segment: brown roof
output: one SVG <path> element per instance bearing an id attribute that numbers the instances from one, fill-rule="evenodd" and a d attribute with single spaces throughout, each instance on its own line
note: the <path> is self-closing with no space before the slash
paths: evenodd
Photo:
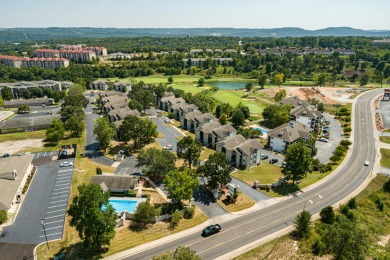
<path id="1" fill-rule="evenodd" d="M 309 126 L 303 125 L 302 123 L 298 122 L 291 122 L 282 125 L 269 131 L 267 135 L 271 137 L 275 137 L 283 140 L 290 143 L 295 141 L 300 138 L 306 139 L 310 134 L 312 130 Z"/>
<path id="2" fill-rule="evenodd" d="M 259 140 L 255 139 L 251 139 L 247 140 L 243 143 L 239 145 L 236 149 L 237 150 L 243 154 L 247 155 L 251 155 L 252 154 L 254 150 L 258 150 L 263 148 L 263 146 Z"/>
<path id="3" fill-rule="evenodd" d="M 112 189 L 125 190 L 135 188 L 133 187 L 137 185 L 137 180 L 132 177 L 128 176 L 108 175 L 94 175 L 96 176 L 92 176 L 90 183 L 94 183 L 100 185 L 101 185 L 103 182 L 108 189 Z"/>
<path id="4" fill-rule="evenodd" d="M 141 116 L 141 113 L 137 110 L 132 110 L 128 107 L 127 106 L 125 107 L 111 110 L 108 114 L 111 116 L 115 116 L 121 118 L 119 119 L 124 119 L 125 117 L 130 115 L 137 116 Z"/>

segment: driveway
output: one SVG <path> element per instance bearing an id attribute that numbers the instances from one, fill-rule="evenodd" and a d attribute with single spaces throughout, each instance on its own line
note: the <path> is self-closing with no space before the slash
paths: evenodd
<path id="1" fill-rule="evenodd" d="M 136 175 L 140 173 L 142 173 L 142 167 L 140 168 L 136 167 L 137 161 L 137 157 L 135 156 L 129 156 L 131 157 L 126 157 L 117 167 L 114 172 L 114 174 L 129 175 Z"/>
<path id="2" fill-rule="evenodd" d="M 232 183 L 239 186 L 239 191 L 243 192 L 246 195 L 255 201 L 256 203 L 270 199 L 271 197 L 268 196 L 252 188 L 251 186 L 244 182 L 234 177 L 232 177 L 232 179 L 231 183 Z"/>
<path id="3" fill-rule="evenodd" d="M 261 154 L 269 156 L 268 157 L 268 158 L 264 160 L 262 160 L 262 164 L 264 162 L 268 162 L 272 159 L 278 159 L 278 162 L 273 165 L 281 167 L 282 165 L 283 160 L 284 162 L 285 157 L 281 154 L 273 152 L 270 150 L 262 149 L 261 152 Z"/>
<path id="4" fill-rule="evenodd" d="M 202 210 L 202 211 L 207 217 L 211 219 L 216 217 L 221 216 L 227 213 L 222 207 L 218 205 L 216 201 L 207 194 L 204 190 L 202 186 L 199 186 L 197 190 L 194 194 L 193 196 L 195 205 Z"/>
<path id="5" fill-rule="evenodd" d="M 157 126 L 157 131 L 165 136 L 162 138 L 158 138 L 156 139 L 159 144 L 163 147 L 169 144 L 173 147 L 172 151 L 176 153 L 177 145 L 177 137 L 184 136 L 185 136 L 182 132 L 174 127 L 170 126 L 166 126 L 162 118 L 158 117 L 151 117 L 151 119 Z"/>
<path id="6" fill-rule="evenodd" d="M 44 223 L 48 240 L 61 239 L 63 230 L 73 171 L 73 167 L 59 167 L 60 161 L 51 161 L 51 163 L 44 165 L 40 165 L 31 183 L 15 221 L 12 225 L 4 228 L 3 232 L 5 236 L 0 238 L 0 242 L 5 243 L 32 244 L 38 244 L 45 241 L 44 231 L 41 224 L 41 218 L 44 218 Z M 65 161 L 75 161 L 73 159 Z"/>
<path id="7" fill-rule="evenodd" d="M 330 121 L 330 136 L 328 140 L 328 142 L 325 142 L 317 141 L 315 145 L 317 149 L 317 154 L 315 158 L 317 158 L 320 162 L 324 164 L 327 163 L 338 145 L 340 144 L 340 142 L 343 138 L 342 134 L 343 134 L 341 126 L 338 120 L 334 119 L 330 114 L 324 113 L 323 114 L 323 115 L 326 121 Z"/>
<path id="8" fill-rule="evenodd" d="M 385 128 L 390 128 L 390 101 L 381 101 L 380 104 L 380 110 L 378 112 L 381 114 L 383 122 Z"/>

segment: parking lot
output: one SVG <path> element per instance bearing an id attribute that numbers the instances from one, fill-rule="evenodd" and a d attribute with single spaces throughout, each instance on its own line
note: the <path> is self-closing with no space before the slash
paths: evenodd
<path id="1" fill-rule="evenodd" d="M 138 175 L 142 172 L 142 168 L 140 168 L 136 167 L 137 162 L 137 158 L 134 156 L 129 156 L 131 157 L 127 157 L 118 165 L 119 166 L 115 169 L 114 174 L 127 175 Z"/>
<path id="2" fill-rule="evenodd" d="M 385 128 L 390 128 L 390 101 L 381 101 L 380 104 L 380 109 L 379 111 L 382 117 L 383 123 Z"/>
<path id="3" fill-rule="evenodd" d="M 34 155 L 34 159 L 36 159 L 42 157 L 50 156 L 54 156 L 58 155 L 58 152 L 60 151 L 53 151 L 49 152 L 41 152 L 37 153 Z"/>
<path id="4" fill-rule="evenodd" d="M 73 170 L 73 166 L 65 167 L 60 167 L 60 161 L 51 161 L 49 156 L 35 155 L 40 157 L 34 161 L 46 162 L 43 164 L 39 164 L 38 169 L 31 183 L 15 221 L 12 225 L 4 228 L 3 233 L 4 237 L 0 238 L 0 242 L 12 243 L 37 244 L 46 240 L 43 228 L 41 224 L 41 218 L 43 218 L 46 231 L 47 239 L 52 240 L 61 239 L 63 230 Z M 62 161 L 74 162 L 74 158 Z"/>
<path id="5" fill-rule="evenodd" d="M 170 126 L 166 126 L 162 118 L 158 117 L 151 117 L 152 121 L 157 125 L 157 131 L 165 136 L 162 138 L 156 138 L 157 142 L 163 147 L 169 145 L 173 146 L 172 147 L 172 151 L 176 153 L 177 145 L 177 137 L 184 136 L 185 136 L 183 133 L 174 127 Z"/>

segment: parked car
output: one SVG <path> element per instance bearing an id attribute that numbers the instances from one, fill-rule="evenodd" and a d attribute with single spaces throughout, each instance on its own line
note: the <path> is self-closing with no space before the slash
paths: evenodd
<path id="1" fill-rule="evenodd" d="M 367 159 L 364 164 L 365 166 L 369 166 L 369 161 Z"/>
<path id="2" fill-rule="evenodd" d="M 165 118 L 164 121 L 164 123 L 172 123 L 172 120 L 168 118 Z"/>
<path id="3" fill-rule="evenodd" d="M 169 144 L 167 144 L 167 145 L 162 148 L 168 150 L 173 150 L 173 146 Z"/>
<path id="4" fill-rule="evenodd" d="M 59 158 L 61 159 L 65 159 L 67 156 L 67 151 L 66 150 L 62 150 L 61 152 L 60 150 Z"/>
<path id="5" fill-rule="evenodd" d="M 269 161 L 270 164 L 274 164 L 278 162 L 278 159 L 274 158 L 270 160 Z"/>
<path id="6" fill-rule="evenodd" d="M 216 233 L 220 232 L 221 228 L 222 227 L 218 224 L 214 224 L 216 225 L 211 225 L 205 228 L 202 232 L 202 236 L 206 237 Z"/>
<path id="7" fill-rule="evenodd" d="M 62 162 L 60 163 L 60 167 L 64 167 L 73 166 L 73 162 L 69 162 L 65 161 L 67 162 Z"/>
<path id="8" fill-rule="evenodd" d="M 6 154 L 3 154 L 2 158 L 6 158 L 10 157 L 9 153 L 4 153 Z"/>
<path id="9" fill-rule="evenodd" d="M 321 138 L 319 138 L 318 141 L 324 142 L 328 142 L 328 139 L 327 139 L 323 137 Z"/>
<path id="10" fill-rule="evenodd" d="M 286 166 L 286 162 L 284 161 L 281 162 L 282 167 L 285 167 Z"/>
<path id="11" fill-rule="evenodd" d="M 264 160 L 268 159 L 268 155 L 262 154 L 261 155 L 261 160 Z"/>

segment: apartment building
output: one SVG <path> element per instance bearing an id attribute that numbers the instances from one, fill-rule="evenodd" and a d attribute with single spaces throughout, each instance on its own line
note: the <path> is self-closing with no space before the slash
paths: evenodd
<path id="1" fill-rule="evenodd" d="M 42 68 L 54 69 L 57 67 L 65 67 L 69 66 L 69 60 L 64 58 L 25 58 L 21 57 L 4 55 L 0 55 L 0 61 L 4 63 L 7 66 L 12 66 L 16 68 L 27 67 L 34 67 L 34 66 Z"/>
<path id="2" fill-rule="evenodd" d="M 88 46 L 70 45 L 66 45 L 68 46 L 64 46 L 61 48 L 61 52 L 63 50 L 70 50 L 79 51 L 83 50 L 95 52 L 96 56 L 107 56 L 107 49 L 103 47 Z"/>
<path id="3" fill-rule="evenodd" d="M 96 55 L 93 51 L 87 50 L 68 50 L 62 49 L 60 52 L 60 56 L 61 58 L 65 58 L 74 61 L 83 62 L 87 62 L 93 59 L 96 59 Z"/>
<path id="4" fill-rule="evenodd" d="M 66 90 L 71 86 L 74 84 L 71 82 L 64 82 L 49 80 L 44 80 L 42 81 L 33 81 L 25 82 L 25 81 L 13 83 L 0 83 L 0 91 L 3 87 L 7 86 L 10 88 L 13 94 L 13 98 L 18 99 L 23 96 L 24 91 L 28 89 L 30 91 L 31 91 L 36 88 L 40 88 L 42 89 L 49 88 L 53 90 L 54 91 L 59 91 Z"/>
<path id="5" fill-rule="evenodd" d="M 59 58 L 60 56 L 60 51 L 55 49 L 37 49 L 34 51 L 34 55 L 39 58 Z"/>

